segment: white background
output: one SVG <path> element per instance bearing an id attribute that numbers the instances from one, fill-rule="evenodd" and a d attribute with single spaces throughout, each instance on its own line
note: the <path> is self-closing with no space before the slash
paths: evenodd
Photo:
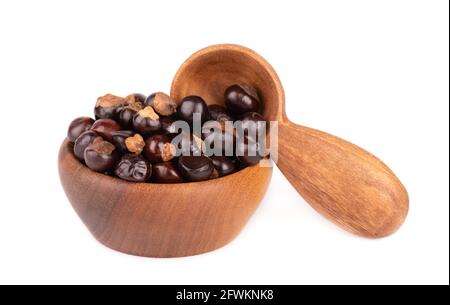
<path id="1" fill-rule="evenodd" d="M 449 86 L 449 1 L 153 1 L 27 1 L 0 1 L 0 125 L 1 129 L 0 244 L 0 283 L 213 283 L 360 284 L 449 283 L 449 278 Z M 227 247 L 205 255 L 178 259 L 153 259 L 132 257 L 109 250 L 95 241 L 73 211 L 60 185 L 57 170 L 57 153 L 69 122 L 77 116 L 90 115 L 97 96 L 110 92 L 123 95 L 136 91 L 146 93 L 158 90 L 169 91 L 172 77 L 181 63 L 193 52 L 209 45 L 224 42 L 238 43 L 250 47 L 265 57 L 278 72 L 286 91 L 288 116 L 295 122 L 330 132 L 360 145 L 383 159 L 398 175 L 409 191 L 411 202 L 410 215 L 401 230 L 389 238 L 374 241 L 359 238 L 339 229 L 320 216 L 302 200 L 277 169 L 264 201 L 240 236 Z"/>

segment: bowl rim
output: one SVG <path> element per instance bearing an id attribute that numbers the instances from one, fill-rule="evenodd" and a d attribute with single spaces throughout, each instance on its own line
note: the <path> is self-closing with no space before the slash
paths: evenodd
<path id="1" fill-rule="evenodd" d="M 61 145 L 59 161 L 57 162 L 61 165 L 64 156 L 69 156 L 69 161 L 73 164 L 79 165 L 79 170 L 81 170 L 88 175 L 97 176 L 98 179 L 104 179 L 113 182 L 121 183 L 129 185 L 142 186 L 155 186 L 162 187 L 178 185 L 186 186 L 197 185 L 195 186 L 209 185 L 213 183 L 218 183 L 233 179 L 234 178 L 238 178 L 238 175 L 242 175 L 252 171 L 257 171 L 268 167 L 260 167 L 259 164 L 246 167 L 232 174 L 208 180 L 193 182 L 194 181 L 189 181 L 178 183 L 157 183 L 149 181 L 145 182 L 134 182 L 121 179 L 115 176 L 111 176 L 101 173 L 95 172 L 89 168 L 74 155 L 73 150 L 73 144 L 66 137 Z M 271 166 L 268 168 L 273 169 L 274 165 L 270 158 L 268 158 Z"/>

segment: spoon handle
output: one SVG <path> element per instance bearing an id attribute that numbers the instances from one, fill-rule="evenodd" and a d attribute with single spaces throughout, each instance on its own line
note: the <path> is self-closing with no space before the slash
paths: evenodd
<path id="1" fill-rule="evenodd" d="M 380 160 L 368 152 L 351 143 L 326 133 L 296 124 L 284 119 L 279 125 L 279 145 L 277 165 L 293 186 L 313 208 L 323 215 L 350 232 L 366 237 L 375 238 L 387 236 L 395 232 L 404 221 L 408 212 L 409 204 L 407 191 L 392 171 Z"/>

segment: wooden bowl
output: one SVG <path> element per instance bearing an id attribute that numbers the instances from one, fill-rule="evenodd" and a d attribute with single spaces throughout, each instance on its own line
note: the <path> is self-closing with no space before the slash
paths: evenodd
<path id="1" fill-rule="evenodd" d="M 61 147 L 59 157 L 59 169 L 62 185 L 73 207 L 95 238 L 108 247 L 129 254 L 151 257 L 177 257 L 194 255 L 214 250 L 227 244 L 237 236 L 256 209 L 264 196 L 272 175 L 272 168 L 255 166 L 249 167 L 229 176 L 202 182 L 175 184 L 132 183 L 94 172 L 78 161 L 72 152 L 72 145 L 65 140 Z M 213 84 L 220 83 L 223 79 L 220 66 L 224 67 L 227 74 L 227 83 L 242 82 L 251 84 L 264 94 L 263 98 L 273 98 L 282 91 L 271 82 L 271 76 L 263 73 L 267 69 L 261 63 L 241 61 L 239 69 L 228 69 L 231 63 L 236 61 L 235 57 L 224 58 L 220 56 L 214 60 L 214 53 L 210 61 L 203 62 L 202 66 L 210 77 L 200 80 L 191 75 L 197 87 L 186 88 L 183 84 L 192 84 L 183 72 L 190 66 L 195 55 L 189 58 L 180 68 L 172 83 L 171 93 L 178 102 L 185 96 L 192 94 L 204 96 L 207 103 L 223 103 L 223 91 L 214 91 L 218 88 Z M 226 49 L 235 47 L 231 45 L 223 45 Z M 211 99 L 212 94 L 218 98 Z M 213 78 L 216 74 L 221 78 Z"/>
<path id="2" fill-rule="evenodd" d="M 272 168 L 255 166 L 248 167 L 234 174 L 217 179 L 201 182 L 173 184 L 133 183 L 91 171 L 74 156 L 72 144 L 65 140 L 61 147 L 59 155 L 59 172 L 63 187 L 74 209 L 95 238 L 104 245 L 118 251 L 135 255 L 151 257 L 177 257 L 194 255 L 214 250 L 227 244 L 237 236 L 259 205 L 266 191 L 272 175 Z"/>

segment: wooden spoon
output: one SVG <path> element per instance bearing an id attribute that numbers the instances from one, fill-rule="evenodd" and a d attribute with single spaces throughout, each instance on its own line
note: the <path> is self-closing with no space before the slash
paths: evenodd
<path id="1" fill-rule="evenodd" d="M 355 145 L 339 138 L 323 132 L 292 123 L 285 114 L 285 97 L 282 85 L 276 73 L 269 63 L 252 50 L 238 45 L 223 44 L 209 47 L 197 52 L 184 62 L 174 78 L 171 89 L 172 98 L 179 100 L 188 95 L 200 95 L 209 103 L 223 103 L 223 93 L 228 86 L 237 83 L 249 84 L 257 89 L 264 103 L 263 114 L 267 120 L 279 122 L 278 154 L 277 165 L 293 186 L 314 209 L 343 228 L 358 235 L 373 238 L 383 237 L 391 234 L 397 230 L 405 220 L 409 206 L 408 195 L 404 187 L 392 171 L 381 161 L 370 153 Z"/>

